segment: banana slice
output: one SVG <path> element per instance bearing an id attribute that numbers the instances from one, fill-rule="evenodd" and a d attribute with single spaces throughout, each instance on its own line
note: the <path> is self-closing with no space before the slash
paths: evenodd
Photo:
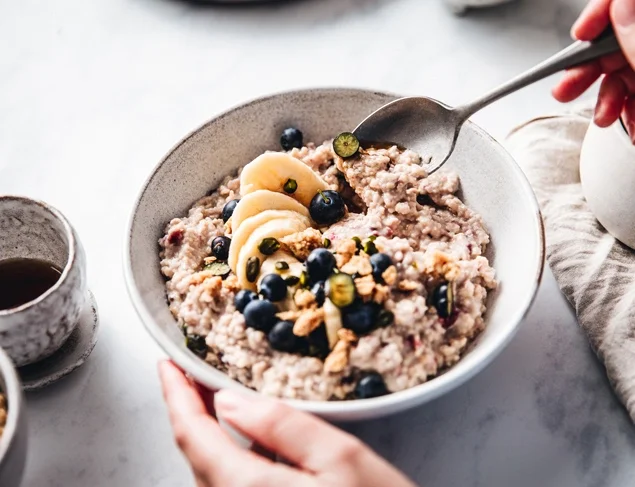
<path id="1" fill-rule="evenodd" d="M 259 260 L 260 266 L 266 257 L 261 254 L 258 247 L 264 238 L 273 238 L 280 239 L 285 236 L 305 230 L 308 227 L 296 213 L 294 218 L 283 218 L 271 220 L 254 230 L 240 250 L 236 266 L 234 271 L 237 276 L 239 285 L 243 288 L 252 290 L 256 290 L 257 286 L 256 284 L 258 275 L 251 281 L 247 278 L 247 263 L 251 257 L 255 257 Z"/>
<path id="2" fill-rule="evenodd" d="M 234 232 L 238 229 L 245 220 L 268 210 L 283 210 L 294 211 L 309 219 L 309 212 L 306 207 L 291 197 L 285 194 L 268 190 L 257 190 L 245 195 L 240 200 L 227 224 L 230 230 Z"/>
<path id="3" fill-rule="evenodd" d="M 297 212 L 289 210 L 267 210 L 243 220 L 240 226 L 236 226 L 232 238 L 228 259 L 228 264 L 235 273 L 240 251 L 244 246 L 251 235 L 256 229 L 273 220 L 281 219 L 296 220 L 302 224 L 306 229 L 310 224 L 310 219 L 306 216 L 304 216 Z M 235 211 L 237 211 L 242 202 L 241 200 Z"/>
<path id="4" fill-rule="evenodd" d="M 279 152 L 268 152 L 259 156 L 244 167 L 240 175 L 241 191 L 241 196 L 263 189 L 283 193 L 283 187 L 290 178 L 297 182 L 297 190 L 289 196 L 308 207 L 312 199 L 318 191 L 328 189 L 327 183 L 304 163 L 288 154 Z"/>
<path id="5" fill-rule="evenodd" d="M 343 327 L 341 313 L 339 309 L 332 302 L 329 298 L 326 298 L 323 306 L 324 312 L 324 322 L 329 343 L 329 348 L 332 350 L 339 339 L 337 333 L 339 329 Z"/>

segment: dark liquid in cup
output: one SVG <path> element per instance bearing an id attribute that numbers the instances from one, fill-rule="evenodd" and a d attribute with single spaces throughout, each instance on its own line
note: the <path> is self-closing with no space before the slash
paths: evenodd
<path id="1" fill-rule="evenodd" d="M 4 310 L 14 308 L 33 300 L 41 295 L 57 283 L 61 275 L 61 270 L 49 262 L 37 259 L 15 258 L 0 261 L 0 310 Z"/>

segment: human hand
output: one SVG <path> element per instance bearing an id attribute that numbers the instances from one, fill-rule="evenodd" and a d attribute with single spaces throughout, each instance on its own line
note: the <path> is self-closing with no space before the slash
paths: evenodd
<path id="1" fill-rule="evenodd" d="M 610 126 L 621 116 L 632 140 L 635 144 L 635 0 L 591 0 L 586 7 L 572 28 L 572 34 L 576 39 L 589 41 L 594 39 L 611 23 L 621 46 L 621 52 L 608 55 L 597 61 L 567 70 L 564 77 L 553 89 L 553 95 L 559 102 L 571 102 L 583 93 L 599 78 L 603 76 L 594 113 L 594 122 L 601 127 Z"/>
<path id="2" fill-rule="evenodd" d="M 199 487 L 245 487 L 249 486 L 268 487 L 290 486 L 297 487 L 326 487 L 331 486 L 354 487 L 415 487 L 412 483 L 380 457 L 354 437 L 309 414 L 298 411 L 280 402 L 262 397 L 248 397 L 226 390 L 215 393 L 213 409 L 206 404 L 200 393 L 173 363 L 166 361 L 159 363 L 159 372 L 176 442 L 190 464 Z M 292 466 L 274 462 L 266 457 L 240 447 L 219 425 L 213 416 L 214 412 L 235 429 L 266 450 L 287 460 Z"/>

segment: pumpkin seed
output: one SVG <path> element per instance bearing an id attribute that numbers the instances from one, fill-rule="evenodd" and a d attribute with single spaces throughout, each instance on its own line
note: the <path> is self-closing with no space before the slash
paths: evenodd
<path id="1" fill-rule="evenodd" d="M 275 268 L 276 270 L 281 271 L 289 270 L 289 264 L 285 261 L 278 261 L 277 263 L 276 261 Z"/>
<path id="2" fill-rule="evenodd" d="M 377 253 L 378 251 L 373 241 L 369 240 L 364 244 L 363 251 L 368 255 L 372 255 Z"/>
<path id="3" fill-rule="evenodd" d="M 285 279 L 285 283 L 286 283 L 288 287 L 292 287 L 296 285 L 300 282 L 300 278 L 296 276 L 290 276 Z"/>
<path id="4" fill-rule="evenodd" d="M 186 335 L 185 341 L 186 347 L 200 358 L 205 358 L 207 351 L 207 345 L 205 341 L 205 337 L 200 335 Z"/>
<path id="5" fill-rule="evenodd" d="M 356 242 L 356 246 L 358 250 L 362 250 L 363 247 L 361 239 L 357 236 L 352 237 L 352 239 Z"/>
<path id="6" fill-rule="evenodd" d="M 258 247 L 259 251 L 264 255 L 271 255 L 277 251 L 280 247 L 280 242 L 276 239 L 272 237 L 267 237 L 262 240 Z"/>
<path id="7" fill-rule="evenodd" d="M 288 194 L 294 194 L 297 189 L 298 185 L 296 180 L 292 179 L 288 179 L 285 183 L 283 187 L 284 192 Z"/>
<path id="8" fill-rule="evenodd" d="M 251 256 L 248 260 L 246 264 L 246 274 L 248 282 L 255 282 L 259 272 L 261 263 L 259 258 L 255 256 Z"/>
<path id="9" fill-rule="evenodd" d="M 231 272 L 231 268 L 228 264 L 224 262 L 220 262 L 216 261 L 209 264 L 204 267 L 205 270 L 211 271 L 212 275 L 216 276 L 225 277 Z"/>
<path id="10" fill-rule="evenodd" d="M 304 271 L 303 270 L 299 278 L 299 284 L 303 287 L 305 287 L 309 285 L 309 278 L 308 274 Z"/>

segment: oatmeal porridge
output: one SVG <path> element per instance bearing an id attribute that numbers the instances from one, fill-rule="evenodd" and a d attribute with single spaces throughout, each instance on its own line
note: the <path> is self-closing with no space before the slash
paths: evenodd
<path id="1" fill-rule="evenodd" d="M 161 262 L 170 309 L 182 330 L 189 350 L 249 388 L 271 396 L 311 400 L 343 400 L 376 397 L 422 384 L 458 362 L 470 343 L 483 331 L 486 296 L 496 286 L 495 273 L 484 254 L 490 238 L 480 218 L 457 197 L 459 175 L 445 171 L 427 175 L 418 154 L 395 146 L 360 146 L 352 134 L 345 133 L 320 145 L 303 143 L 301 131 L 287 128 L 281 139 L 282 150 L 266 152 L 225 178 L 213 192 L 197 201 L 185 216 L 171 220 L 159 242 Z"/>

